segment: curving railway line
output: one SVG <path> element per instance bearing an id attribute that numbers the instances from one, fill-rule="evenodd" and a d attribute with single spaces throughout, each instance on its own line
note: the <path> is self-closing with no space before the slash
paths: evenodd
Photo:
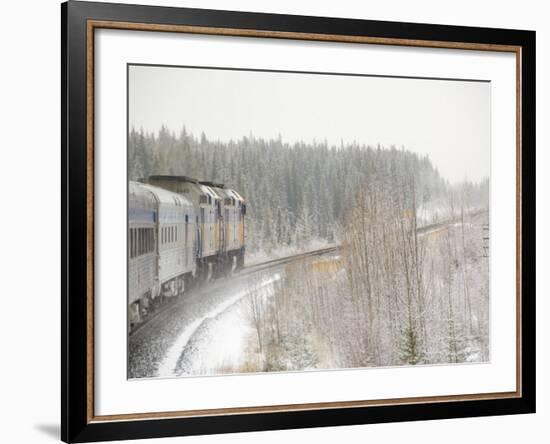
<path id="1" fill-rule="evenodd" d="M 271 269 L 298 260 L 302 260 L 307 258 L 319 256 L 335 252 L 341 247 L 337 245 L 329 247 L 288 256 L 281 258 L 274 259 L 251 265 L 245 267 L 239 271 L 234 271 L 228 279 L 232 279 Z M 170 302 L 165 303 L 161 308 L 147 317 L 129 333 L 130 337 L 145 327 L 148 323 L 185 301 L 187 299 L 184 295 L 183 297 L 172 298 Z M 226 281 L 222 279 L 221 281 L 214 281 L 207 283 L 202 286 L 195 289 L 202 292 L 208 291 L 209 288 L 216 288 L 217 285 Z"/>

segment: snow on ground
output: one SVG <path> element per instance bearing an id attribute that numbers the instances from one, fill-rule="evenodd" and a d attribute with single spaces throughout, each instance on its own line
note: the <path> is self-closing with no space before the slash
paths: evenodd
<path id="1" fill-rule="evenodd" d="M 228 297 L 207 313 L 187 325 L 168 349 L 163 360 L 157 369 L 157 376 L 162 377 L 180 376 L 183 372 L 206 374 L 213 372 L 223 366 L 239 366 L 243 357 L 243 351 L 250 328 L 245 318 L 243 319 L 240 301 L 251 292 L 249 288 L 244 288 Z M 254 291 L 266 291 L 273 293 L 272 284 L 281 278 L 279 274 L 275 274 L 254 285 Z M 183 363 L 191 363 L 190 369 L 180 363 L 181 356 L 184 355 Z M 197 349 L 196 343 L 200 343 L 200 354 L 194 353 Z M 193 355 L 191 359 L 184 359 L 187 352 Z M 209 343 L 205 344 L 201 337 L 207 337 Z"/>

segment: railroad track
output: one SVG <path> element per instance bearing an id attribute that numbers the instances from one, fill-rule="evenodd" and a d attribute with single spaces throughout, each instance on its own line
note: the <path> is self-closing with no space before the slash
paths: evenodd
<path id="1" fill-rule="evenodd" d="M 424 226 L 417 228 L 417 234 L 425 234 L 429 232 L 448 227 L 449 225 L 460 221 L 459 217 L 458 218 L 450 219 L 440 222 Z M 474 217 L 483 214 L 488 210 L 482 209 L 479 210 L 477 210 L 465 213 L 465 217 Z"/>
<path id="2" fill-rule="evenodd" d="M 297 254 L 271 260 L 247 266 L 240 271 L 234 274 L 232 274 L 230 278 L 239 278 L 254 273 L 276 267 L 298 260 L 305 259 L 311 257 L 315 257 L 337 251 L 340 247 L 339 245 L 329 247 Z M 167 311 L 183 302 L 182 298 L 174 297 L 155 312 L 145 318 L 145 320 L 138 325 L 131 331 L 129 332 L 129 336 L 132 336 L 144 327 L 151 321 Z M 219 281 L 215 280 L 207 284 L 214 284 Z M 199 288 L 199 290 L 205 290 L 209 288 Z"/>
<path id="3" fill-rule="evenodd" d="M 310 257 L 314 257 L 338 251 L 342 247 L 339 245 L 329 247 L 325 248 L 297 254 L 267 261 L 257 264 L 253 264 L 246 267 L 239 273 L 235 276 L 240 276 L 271 268 L 277 266 L 289 263 L 298 260 L 304 259 Z"/>

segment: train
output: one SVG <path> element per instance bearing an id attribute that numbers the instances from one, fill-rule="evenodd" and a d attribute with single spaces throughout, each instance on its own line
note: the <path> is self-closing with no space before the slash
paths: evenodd
<path id="1" fill-rule="evenodd" d="M 128 182 L 128 325 L 130 332 L 169 299 L 180 296 L 194 286 L 228 274 L 243 267 L 245 258 L 245 226 L 246 200 L 236 191 L 220 183 L 199 180 L 185 176 L 153 175 L 144 179 Z"/>

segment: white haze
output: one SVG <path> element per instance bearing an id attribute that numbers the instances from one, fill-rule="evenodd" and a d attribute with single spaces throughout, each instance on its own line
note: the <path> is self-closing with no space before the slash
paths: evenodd
<path id="1" fill-rule="evenodd" d="M 149 132 L 157 132 L 162 124 L 177 133 L 185 126 L 187 131 L 199 136 L 203 131 L 209 139 L 235 140 L 250 134 L 265 138 L 277 138 L 280 134 L 284 142 L 325 140 L 332 145 L 355 142 L 360 144 L 404 147 L 411 151 L 428 155 L 443 176 L 454 183 L 467 178 L 476 182 L 490 175 L 490 133 L 491 85 L 487 82 L 460 81 L 307 74 L 144 66 L 131 66 L 129 72 L 129 126 Z"/>

